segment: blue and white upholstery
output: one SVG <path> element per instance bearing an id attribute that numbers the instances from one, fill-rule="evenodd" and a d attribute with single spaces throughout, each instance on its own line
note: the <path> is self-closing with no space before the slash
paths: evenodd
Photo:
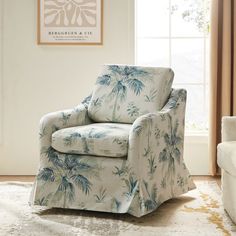
<path id="1" fill-rule="evenodd" d="M 184 124 L 185 117 L 186 91 L 182 89 L 171 89 L 174 73 L 168 68 L 143 67 L 119 65 L 105 65 L 101 74 L 98 78 L 92 95 L 88 97 L 78 106 L 73 109 L 46 114 L 40 121 L 40 166 L 31 196 L 31 204 L 52 207 L 82 209 L 97 211 L 120 213 L 128 213 L 138 217 L 154 211 L 162 203 L 171 198 L 176 197 L 190 190 L 195 188 L 183 160 Z"/>

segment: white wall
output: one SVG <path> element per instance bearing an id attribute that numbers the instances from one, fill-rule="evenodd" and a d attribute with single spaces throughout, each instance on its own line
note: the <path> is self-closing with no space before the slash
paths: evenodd
<path id="1" fill-rule="evenodd" d="M 94 83 L 101 64 L 106 63 L 134 63 L 134 0 L 104 0 L 104 42 L 103 46 L 40 46 L 36 44 L 36 30 L 37 0 L 0 0 L 0 19 L 3 18 L 3 29 L 0 28 L 0 46 L 1 44 L 1 35 L 3 39 L 3 46 L 0 50 L 3 60 L 0 59 L 0 131 L 2 134 L 2 141 L 0 136 L 0 175 L 28 175 L 36 173 L 39 161 L 38 134 L 38 123 L 41 116 L 45 113 L 66 108 L 71 108 L 78 104 L 82 98 L 89 94 Z M 207 141 L 197 138 L 187 137 L 185 144 L 185 155 L 186 163 L 192 174 L 208 174 L 207 147 Z M 1 130 L 1 119 L 2 121 L 2 133 Z"/>
<path id="2" fill-rule="evenodd" d="M 1 33 L 3 36 L 3 75 L 2 79 L 3 85 L 3 100 L 2 104 L 3 110 L 0 115 L 3 121 L 3 135 L 2 144 L 0 147 L 0 175 L 9 174 L 35 174 L 38 164 L 39 159 L 38 142 L 38 123 L 41 116 L 48 112 L 66 108 L 71 108 L 78 104 L 82 98 L 90 93 L 98 73 L 100 69 L 100 65 L 104 63 L 132 63 L 134 53 L 132 44 L 133 40 L 133 1 L 127 0 L 104 0 L 104 46 L 40 46 L 36 44 L 36 30 L 37 0 L 0 0 L 4 6 L 0 8 L 3 15 L 3 30 Z"/>
<path id="3" fill-rule="evenodd" d="M 209 173 L 209 168 L 208 147 L 208 138 L 207 134 L 197 133 L 197 134 L 192 133 L 190 134 L 186 134 L 185 138 L 184 149 L 184 158 L 186 165 L 189 169 L 190 173 L 193 175 L 208 175 Z"/>

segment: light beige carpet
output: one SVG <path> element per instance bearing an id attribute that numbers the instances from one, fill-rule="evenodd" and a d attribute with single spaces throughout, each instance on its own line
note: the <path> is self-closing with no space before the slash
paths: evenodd
<path id="1" fill-rule="evenodd" d="M 155 212 L 140 218 L 136 218 L 127 214 L 121 214 L 121 215 L 105 213 L 82 211 L 75 210 L 53 209 L 31 208 L 28 205 L 28 200 L 32 184 L 27 184 L 16 182 L 0 183 L 0 236 L 14 235 L 21 236 L 49 236 L 53 235 L 57 236 L 64 235 L 71 236 L 102 235 L 104 236 L 109 235 L 114 236 L 118 235 L 137 236 L 145 235 L 150 236 L 154 235 L 167 236 L 171 235 L 192 236 L 196 235 L 223 236 L 236 235 L 236 227 L 229 218 L 223 209 L 221 201 L 221 193 L 219 188 L 215 182 L 204 182 L 196 182 L 198 188 L 176 199 L 169 200 L 160 207 Z"/>

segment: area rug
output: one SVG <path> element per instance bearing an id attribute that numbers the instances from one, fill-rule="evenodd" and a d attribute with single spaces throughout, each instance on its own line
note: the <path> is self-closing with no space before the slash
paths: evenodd
<path id="1" fill-rule="evenodd" d="M 152 236 L 171 236 L 175 235 L 188 236 L 194 235 L 225 236 L 236 235 L 236 227 L 232 222 L 222 207 L 221 198 L 221 192 L 216 182 L 211 182 L 205 181 L 203 182 L 196 182 L 197 189 L 183 195 L 178 198 L 167 201 L 163 204 L 154 212 L 141 218 L 136 218 L 127 214 L 116 214 L 60 209 L 48 209 L 37 207 L 31 208 L 28 204 L 29 195 L 32 185 L 31 183 L 13 182 L 4 182 L 0 183 L 0 236 L 14 235 L 21 236 L 60 236 L 64 235 L 71 236 L 85 236 L 89 235 L 93 236 L 114 236 L 118 235 L 137 236 L 145 235 Z"/>

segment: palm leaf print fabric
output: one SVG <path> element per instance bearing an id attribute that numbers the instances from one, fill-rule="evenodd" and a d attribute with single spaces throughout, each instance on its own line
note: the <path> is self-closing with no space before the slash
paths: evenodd
<path id="1" fill-rule="evenodd" d="M 145 67 L 118 65 L 105 65 L 102 74 L 98 77 L 95 88 L 92 95 L 92 99 L 88 109 L 89 115 L 94 121 L 103 122 L 113 122 L 132 123 L 140 116 L 149 112 L 153 112 L 161 109 L 164 105 L 170 93 L 174 75 L 172 70 L 168 68 Z"/>
<path id="2" fill-rule="evenodd" d="M 38 205 L 52 207 L 79 209 L 118 213 L 128 213 L 137 217 L 145 215 L 155 210 L 165 201 L 178 196 L 196 187 L 195 186 L 185 165 L 183 158 L 184 126 L 186 99 L 186 91 L 182 89 L 172 89 L 167 102 L 162 109 L 153 111 L 140 115 L 139 110 L 131 108 L 137 105 L 134 100 L 127 114 L 132 113 L 135 118 L 139 114 L 132 124 L 106 123 L 94 123 L 87 108 L 94 102 L 94 95 L 88 97 L 76 108 L 47 114 L 40 120 L 40 167 L 32 191 L 30 201 L 31 205 Z M 141 78 L 140 82 L 126 81 L 127 90 L 130 89 L 132 94 L 140 94 L 146 84 Z M 127 98 L 129 93 L 122 95 L 125 89 L 118 90 L 119 85 L 113 90 L 122 92 L 115 92 L 110 99 L 120 104 L 122 97 Z M 156 94 L 153 86 L 143 99 L 155 101 Z M 105 149 L 101 142 L 109 136 L 110 138 L 109 148 Z M 101 83 L 111 83 L 109 76 Z M 116 109 L 115 114 L 116 120 L 121 114 Z M 114 111 L 107 107 L 111 112 L 106 114 L 112 116 Z M 120 130 L 113 137 L 114 129 Z M 143 109 L 140 103 L 139 109 Z M 115 98 L 118 93 L 119 99 Z M 101 152 L 98 151 L 101 146 Z"/>
<path id="3" fill-rule="evenodd" d="M 128 150 L 128 144 L 129 132 L 131 128 L 131 124 L 107 123 L 93 123 L 93 124 L 62 129 L 55 132 L 52 136 L 52 147 L 56 150 L 63 153 L 84 154 L 100 156 L 117 157 L 123 157 L 127 156 Z"/>

